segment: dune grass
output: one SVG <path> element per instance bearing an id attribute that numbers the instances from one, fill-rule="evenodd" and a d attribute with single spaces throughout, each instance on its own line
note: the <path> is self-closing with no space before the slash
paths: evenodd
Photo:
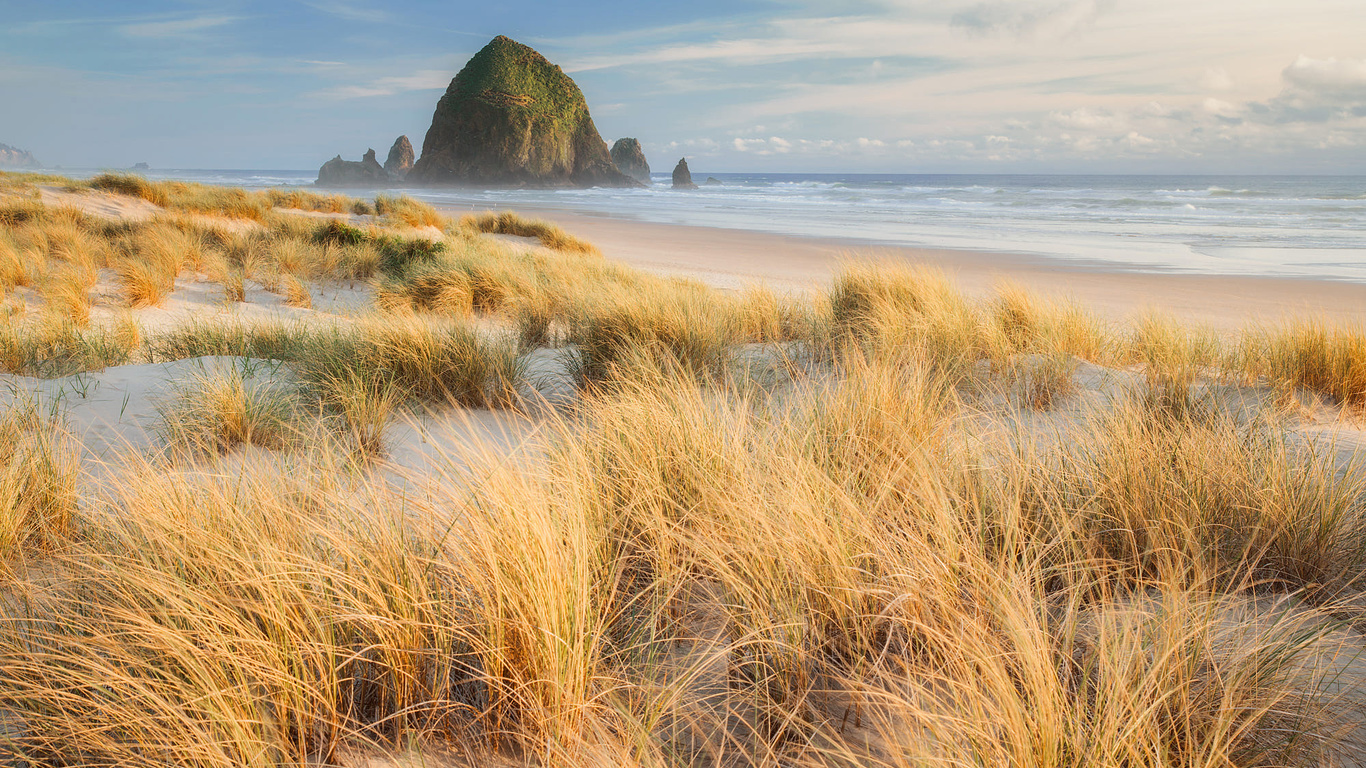
<path id="1" fill-rule="evenodd" d="M 389 316 L 350 323 L 319 326 L 269 324 L 242 326 L 192 324 L 149 338 L 145 344 L 149 359 L 156 362 L 215 355 L 276 360 L 291 364 L 304 381 L 325 393 L 330 383 L 355 378 L 383 384 L 406 400 L 449 401 L 472 406 L 502 407 L 514 403 L 520 374 L 519 349 L 514 338 L 499 336 L 485 337 L 465 323 L 455 320 L 409 316 Z"/>
<path id="2" fill-rule="evenodd" d="M 460 227 L 477 232 L 535 238 L 545 247 L 552 250 L 589 255 L 600 255 L 599 250 L 592 244 L 570 235 L 558 226 L 546 221 L 525 218 L 512 211 L 498 213 L 490 212 L 462 217 L 459 223 Z"/>
<path id="3" fill-rule="evenodd" d="M 68 183 L 69 187 L 95 189 L 139 198 L 168 209 L 256 221 L 262 221 L 274 207 L 314 212 L 371 215 L 375 214 L 375 208 L 365 201 L 334 194 L 325 195 L 303 190 L 269 190 L 262 192 L 252 192 L 236 188 L 172 181 L 150 181 L 135 174 L 103 173 L 85 182 Z"/>
<path id="4" fill-rule="evenodd" d="M 186 269 L 288 289 L 311 281 L 375 279 L 377 314 L 292 324 L 194 323 L 139 337 L 125 328 L 14 318 L 0 324 L 0 368 L 47 376 L 129 360 L 238 359 L 181 383 L 162 405 L 163 441 L 185 464 L 135 457 L 88 478 L 62 450 L 56 428 L 19 402 L 0 421 L 0 543 L 9 571 L 0 612 L 0 759 L 25 764 L 236 766 L 330 764 L 403 745 L 441 744 L 475 764 L 829 766 L 990 765 L 1312 766 L 1361 763 L 1365 683 L 1366 471 L 1333 445 L 1291 432 L 1280 415 L 1206 396 L 1228 381 L 1295 389 L 1351 407 L 1360 403 L 1361 330 L 1310 323 L 1250 331 L 1233 341 L 1153 313 L 1111 328 L 1073 304 L 1006 285 L 985 296 L 967 296 L 942 273 L 892 264 L 850 263 L 815 300 L 754 288 L 736 295 L 631 271 L 574 251 L 517 253 L 453 230 L 437 242 L 402 231 L 425 213 L 387 198 L 375 226 L 263 214 L 260 228 L 229 230 L 187 217 L 113 226 L 56 210 L 14 214 L 0 242 L 0 278 L 15 287 L 135 262 L 172 279 Z M 475 447 L 445 457 L 430 474 L 408 476 L 383 463 L 387 429 L 406 406 L 521 407 L 528 348 L 553 345 L 580 387 L 571 407 L 537 412 L 538 434 L 513 455 Z M 1136 383 L 1094 407 L 1070 395 L 1081 360 Z M 197 461 L 246 444 L 289 452 L 222 472 Z M 785 375 L 751 380 L 751 360 L 771 361 Z M 521 228 L 498 217 L 466 228 Z"/>
<path id="5" fill-rule="evenodd" d="M 142 340 L 136 333 L 129 333 L 127 325 L 95 328 L 82 328 L 68 320 L 40 317 L 29 320 L 0 320 L 0 369 L 8 373 L 47 378 L 63 376 L 128 363 L 138 352 Z"/>
<path id="6" fill-rule="evenodd" d="M 1286 387 L 1303 389 L 1318 396 L 1354 409 L 1366 408 L 1366 329 L 1328 323 L 1320 320 L 1287 323 L 1279 328 L 1256 328 L 1245 333 L 1240 345 L 1238 364 L 1251 376 L 1281 383 Z"/>
<path id="7" fill-rule="evenodd" d="M 0 416 L 0 572 L 8 575 L 20 560 L 43 555 L 72 540 L 75 530 L 78 468 L 74 451 L 67 443 L 60 424 L 41 412 L 37 401 L 26 398 L 14 398 Z"/>
<path id="8" fill-rule="evenodd" d="M 1363 479 L 1276 439 L 1272 424 L 1161 421 L 1138 402 L 1086 427 L 1077 446 L 970 447 L 951 374 L 911 356 L 850 361 L 839 379 L 805 382 L 782 398 L 702 388 L 662 366 L 586 400 L 581 420 L 550 423 L 544 451 L 526 464 L 467 454 L 473 485 L 438 472 L 415 493 L 344 469 L 322 455 L 232 478 L 137 466 L 94 501 L 85 537 L 52 555 L 42 583 L 15 582 L 32 609 L 0 625 L 0 706 L 23 717 L 8 753 L 103 765 L 150 761 L 181 765 L 289 764 L 418 739 L 455 744 L 466 753 L 548 765 L 685 765 L 728 760 L 745 765 L 1046 764 L 1063 754 L 1087 764 L 1311 765 L 1357 754 L 1334 736 L 1357 721 L 1362 692 L 1342 686 L 1350 656 L 1364 646 L 1329 616 L 1363 571 Z"/>
<path id="9" fill-rule="evenodd" d="M 292 307 L 309 309 L 313 306 L 311 290 L 300 279 L 291 274 L 284 274 L 281 279 L 281 289 L 287 305 Z"/>
<path id="10" fill-rule="evenodd" d="M 299 436 L 299 396 L 294 388 L 274 382 L 267 376 L 252 376 L 255 367 L 268 367 L 261 362 L 247 360 L 241 365 L 234 364 L 226 370 L 201 370 L 175 385 L 175 393 L 159 405 L 162 441 L 171 452 L 194 456 L 211 455 L 226 452 L 241 443 L 269 449 L 281 449 Z"/>
<path id="11" fill-rule="evenodd" d="M 375 200 L 375 211 L 378 215 L 410 227 L 443 227 L 448 222 L 432 206 L 405 195 L 393 196 L 379 195 Z"/>

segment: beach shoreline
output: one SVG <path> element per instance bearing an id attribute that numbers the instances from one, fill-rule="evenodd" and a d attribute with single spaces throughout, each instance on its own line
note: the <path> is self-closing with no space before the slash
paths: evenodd
<path id="1" fill-rule="evenodd" d="M 896 246 L 855 238 L 829 238 L 776 234 L 739 229 L 650 222 L 559 208 L 518 206 L 507 209 L 549 220 L 598 246 L 604 256 L 653 273 L 694 278 L 719 289 L 738 290 L 755 283 L 794 293 L 825 287 L 845 260 L 898 261 L 946 270 L 970 294 L 983 295 L 1002 283 L 1015 283 L 1048 296 L 1075 299 L 1109 320 L 1120 321 L 1152 309 L 1219 330 L 1234 330 L 1258 323 L 1276 323 L 1287 318 L 1319 317 L 1338 322 L 1366 325 L 1366 284 L 1296 277 L 1234 276 L 1159 271 L 1102 260 L 1077 260 L 1006 252 Z M 471 212 L 467 206 L 436 205 L 445 215 L 457 216 Z"/>

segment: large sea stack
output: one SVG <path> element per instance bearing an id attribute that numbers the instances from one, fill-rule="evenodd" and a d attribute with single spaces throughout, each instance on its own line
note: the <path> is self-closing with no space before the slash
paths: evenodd
<path id="1" fill-rule="evenodd" d="M 410 141 L 406 134 L 397 138 L 390 149 L 383 167 L 386 172 L 396 180 L 402 180 L 411 169 L 414 163 L 414 150 Z"/>
<path id="2" fill-rule="evenodd" d="M 15 169 L 35 169 L 42 166 L 30 152 L 0 143 L 0 168 Z"/>
<path id="3" fill-rule="evenodd" d="M 325 163 L 320 169 L 316 185 L 324 187 L 366 187 L 375 188 L 388 186 L 390 179 L 389 175 L 377 161 L 375 151 L 370 148 L 359 162 L 345 160 L 339 155 Z"/>
<path id="4" fill-rule="evenodd" d="M 617 170 L 590 116 L 584 96 L 573 80 L 533 49 L 500 35 L 478 52 L 455 77 L 438 104 L 423 144 L 422 154 L 406 178 L 409 183 L 437 185 L 557 187 L 635 186 L 639 183 Z"/>
<path id="5" fill-rule="evenodd" d="M 617 140 L 611 148 L 610 155 L 618 170 L 636 180 L 648 185 L 651 181 L 649 165 L 638 140 L 634 138 L 622 138 Z"/>

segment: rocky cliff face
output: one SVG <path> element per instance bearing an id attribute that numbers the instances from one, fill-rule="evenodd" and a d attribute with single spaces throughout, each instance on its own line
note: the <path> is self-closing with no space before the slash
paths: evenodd
<path id="1" fill-rule="evenodd" d="M 647 185 L 651 183 L 650 168 L 639 142 L 634 138 L 621 138 L 616 141 L 610 152 L 611 159 L 619 171 L 640 182 Z"/>
<path id="2" fill-rule="evenodd" d="M 0 168 L 13 169 L 36 169 L 42 166 L 30 152 L 0 143 Z"/>
<path id="3" fill-rule="evenodd" d="M 438 103 L 419 158 L 406 179 L 411 183 L 438 185 L 502 186 L 634 186 L 639 183 L 618 171 L 590 116 L 585 99 L 572 79 L 534 50 L 500 35 L 476 54 L 456 76 Z"/>
<path id="4" fill-rule="evenodd" d="M 394 143 L 390 149 L 383 167 L 387 173 L 396 180 L 402 180 L 411 169 L 414 163 L 414 150 L 410 141 L 406 135 L 401 135 Z"/>
<path id="5" fill-rule="evenodd" d="M 340 154 L 322 166 L 316 184 L 325 187 L 384 187 L 390 183 L 390 176 L 378 162 L 374 150 L 370 148 L 359 162 L 343 160 Z"/>
<path id="6" fill-rule="evenodd" d="M 681 158 L 674 170 L 672 174 L 672 182 L 673 188 L 692 189 L 697 189 L 698 187 L 692 180 L 691 174 L 685 158 Z"/>

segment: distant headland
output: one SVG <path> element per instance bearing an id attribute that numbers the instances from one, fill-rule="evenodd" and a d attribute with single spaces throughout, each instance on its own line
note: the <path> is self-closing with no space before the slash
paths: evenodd
<path id="1" fill-rule="evenodd" d="M 31 152 L 0 143 L 0 169 L 35 169 L 43 167 Z"/>

